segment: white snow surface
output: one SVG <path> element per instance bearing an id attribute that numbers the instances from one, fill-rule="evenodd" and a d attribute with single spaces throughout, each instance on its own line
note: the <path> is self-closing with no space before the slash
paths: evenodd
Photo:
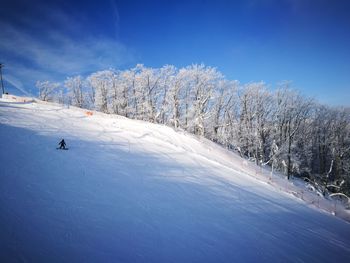
<path id="1" fill-rule="evenodd" d="M 94 112 L 92 116 L 87 115 L 85 110 L 42 102 L 22 102 L 0 99 L 0 133 L 1 139 L 0 166 L 0 262 L 350 262 L 350 224 L 339 218 L 310 204 L 303 196 L 295 196 L 303 192 L 297 184 L 278 177 L 267 180 L 266 171 L 261 170 L 236 155 L 209 141 L 165 126 Z M 57 144 L 64 137 L 69 151 L 56 150 Z M 305 190 L 305 196 L 316 195 Z"/>

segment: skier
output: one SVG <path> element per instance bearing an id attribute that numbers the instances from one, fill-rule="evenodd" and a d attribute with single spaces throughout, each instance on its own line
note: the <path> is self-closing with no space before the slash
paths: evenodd
<path id="1" fill-rule="evenodd" d="M 67 149 L 65 148 L 66 144 L 63 138 L 59 143 L 60 147 L 57 149 Z"/>

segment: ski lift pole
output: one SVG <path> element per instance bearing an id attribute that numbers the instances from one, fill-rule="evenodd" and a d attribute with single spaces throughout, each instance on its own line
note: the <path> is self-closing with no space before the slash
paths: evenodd
<path id="1" fill-rule="evenodd" d="M 2 74 L 2 69 L 3 65 L 4 64 L 0 63 L 0 75 L 2 90 L 2 94 L 5 94 L 3 81 Z"/>

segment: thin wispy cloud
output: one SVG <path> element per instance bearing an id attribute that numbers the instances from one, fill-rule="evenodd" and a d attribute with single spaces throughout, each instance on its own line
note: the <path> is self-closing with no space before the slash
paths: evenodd
<path id="1" fill-rule="evenodd" d="M 40 19 L 30 18 L 23 18 L 20 24 L 11 24 L 0 20 L 0 54 L 1 62 L 5 64 L 4 79 L 21 91 L 24 87 L 33 86 L 37 80 L 51 80 L 56 81 L 71 75 L 86 74 L 101 69 L 121 66 L 131 62 L 133 58 L 132 52 L 124 45 L 113 36 L 102 35 L 96 36 L 85 28 L 79 21 L 56 9 L 45 12 L 48 16 Z M 24 23 L 28 24 L 27 28 L 20 25 Z"/>
<path id="2" fill-rule="evenodd" d="M 116 37 L 120 36 L 119 35 L 120 19 L 119 11 L 116 3 L 115 0 L 110 0 L 111 9 L 112 9 L 113 18 L 114 22 L 115 32 Z"/>

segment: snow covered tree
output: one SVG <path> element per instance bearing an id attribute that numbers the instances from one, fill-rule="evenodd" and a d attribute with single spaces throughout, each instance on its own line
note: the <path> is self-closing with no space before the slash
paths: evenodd
<path id="1" fill-rule="evenodd" d="M 268 152 L 270 141 L 271 122 L 273 102 L 272 104 L 272 95 L 267 90 L 263 82 L 251 83 L 243 87 L 239 94 L 240 102 L 240 115 L 238 127 L 239 146 L 243 154 L 255 160 L 256 164 L 260 164 L 266 161 L 268 157 Z"/>
<path id="2" fill-rule="evenodd" d="M 68 77 L 64 84 L 65 86 L 68 90 L 69 92 L 70 97 L 71 95 L 73 105 L 78 107 L 81 108 L 84 106 L 84 102 L 83 85 L 83 78 L 81 76 L 77 76 L 73 77 Z"/>
<path id="3" fill-rule="evenodd" d="M 306 121 L 309 116 L 310 110 L 311 110 L 312 100 L 303 98 L 300 94 L 292 90 L 285 86 L 278 90 L 275 95 L 277 104 L 275 120 L 276 125 L 275 134 L 275 140 L 281 151 L 281 158 L 280 163 L 284 168 L 288 179 L 289 179 L 293 171 L 298 169 L 298 165 L 297 150 L 294 145 L 295 139 L 298 135 L 299 129 L 302 123 Z"/>
<path id="4" fill-rule="evenodd" d="M 210 109 L 213 104 L 211 101 L 215 88 L 216 82 L 224 78 L 223 77 L 220 72 L 218 72 L 215 68 L 207 67 L 202 64 L 200 65 L 192 65 L 184 69 L 180 70 L 180 73 L 184 82 L 182 83 L 185 87 L 185 115 L 187 129 L 192 131 L 196 135 L 204 136 L 205 132 L 205 120 L 209 117 Z M 187 122 L 190 120 L 192 122 Z"/>
<path id="5" fill-rule="evenodd" d="M 115 73 L 111 76 L 112 78 L 112 82 L 113 96 L 112 94 L 113 102 L 113 113 L 124 116 L 128 117 L 127 111 L 128 101 L 128 97 L 129 93 L 128 92 L 129 88 L 128 81 L 128 71 L 120 71 L 116 72 L 113 72 Z"/>
<path id="6" fill-rule="evenodd" d="M 151 122 L 155 122 L 157 118 L 157 111 L 156 107 L 157 105 L 157 101 L 159 98 L 159 86 L 161 78 L 160 70 L 149 68 L 147 68 L 142 65 L 138 65 L 138 69 L 139 71 L 136 77 L 137 82 L 137 86 L 141 95 L 139 99 L 140 111 L 141 119 L 146 120 Z"/>
<path id="7" fill-rule="evenodd" d="M 258 92 L 258 90 L 263 83 L 252 83 L 247 85 L 246 85 L 240 89 L 238 94 L 239 98 L 239 103 L 240 107 L 239 118 L 237 133 L 237 139 L 239 150 L 241 154 L 258 162 L 257 150 L 256 148 L 258 144 L 257 135 L 257 125 L 256 121 L 257 111 L 257 104 L 255 98 Z"/>
<path id="8" fill-rule="evenodd" d="M 230 134 L 229 128 L 230 128 L 231 121 L 228 121 L 229 116 L 232 114 L 232 110 L 233 106 L 236 101 L 235 95 L 237 91 L 238 86 L 238 82 L 236 81 L 219 80 L 216 84 L 214 97 L 213 98 L 213 104 L 212 111 L 208 119 L 206 132 L 206 136 L 212 140 L 218 142 L 227 146 L 231 140 L 228 135 Z"/>
<path id="9" fill-rule="evenodd" d="M 88 81 L 93 89 L 95 90 L 95 109 L 96 109 L 102 112 L 107 113 L 109 112 L 108 107 L 108 95 L 109 91 L 111 88 L 111 77 L 113 74 L 113 72 L 109 70 L 104 70 L 106 71 L 100 71 L 92 74 L 88 77 Z"/>
<path id="10" fill-rule="evenodd" d="M 43 100 L 44 101 L 52 101 L 54 98 L 55 93 L 58 89 L 60 86 L 60 84 L 59 83 L 55 83 L 48 81 L 37 81 L 36 84 L 36 86 L 39 90 L 39 99 Z"/>
<path id="11" fill-rule="evenodd" d="M 167 72 L 165 76 L 164 89 L 164 99 L 162 105 L 162 111 L 165 112 L 167 108 L 169 118 L 168 123 L 176 129 L 181 126 L 181 118 L 183 111 L 183 104 L 182 97 L 184 86 L 183 84 L 184 82 L 185 69 L 178 70 L 174 67 L 163 70 Z"/>
<path id="12" fill-rule="evenodd" d="M 160 74 L 159 89 L 156 109 L 158 110 L 157 115 L 157 122 L 164 124 L 171 124 L 171 112 L 175 108 L 171 107 L 171 102 L 174 97 L 172 97 L 173 92 L 176 85 L 177 70 L 174 66 L 166 65 L 160 69 Z"/>

